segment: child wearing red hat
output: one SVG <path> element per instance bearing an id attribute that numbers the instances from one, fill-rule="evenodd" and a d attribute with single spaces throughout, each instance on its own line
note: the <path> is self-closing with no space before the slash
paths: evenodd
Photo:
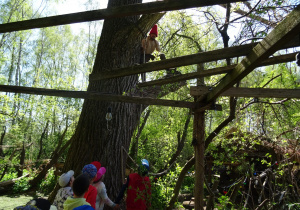
<path id="1" fill-rule="evenodd" d="M 141 44 L 142 52 L 140 59 L 140 64 L 146 63 L 149 62 L 150 59 L 153 60 L 155 59 L 155 55 L 154 57 L 152 54 L 155 50 L 159 52 L 161 51 L 159 43 L 156 39 L 156 38 L 158 35 L 157 25 L 154 25 L 150 31 L 148 36 L 144 39 L 143 39 Z M 142 73 L 141 75 L 143 83 L 145 80 L 146 82 L 146 77 L 145 73 Z"/>

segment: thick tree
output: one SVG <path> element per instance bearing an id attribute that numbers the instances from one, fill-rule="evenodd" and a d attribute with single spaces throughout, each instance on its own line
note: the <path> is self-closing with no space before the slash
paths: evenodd
<path id="1" fill-rule="evenodd" d="M 122 160 L 124 164 L 127 158 L 123 156 L 121 154 L 122 146 L 128 151 L 132 135 L 139 121 L 140 116 L 142 112 L 146 107 L 145 105 L 122 103 L 117 103 L 93 100 L 85 100 L 83 106 L 80 118 L 75 132 L 73 138 L 65 164 L 65 170 L 73 169 L 76 173 L 75 175 L 79 174 L 84 165 L 96 160 L 101 162 L 107 169 L 105 181 L 109 195 L 113 198 L 119 192 L 122 181 Z M 102 32 L 92 73 L 93 74 L 109 71 L 113 69 L 131 66 L 139 62 L 140 50 L 140 41 L 149 30 L 165 13 L 159 13 L 142 16 L 130 16 L 123 18 L 118 18 L 108 19 L 104 21 Z M 138 75 L 134 75 L 120 78 L 97 81 L 91 81 L 88 87 L 88 91 L 92 91 L 118 95 L 144 96 L 151 97 L 163 96 L 164 94 L 160 88 L 145 89 L 141 90 L 135 89 L 138 82 Z M 110 0 L 108 4 L 108 8 L 129 4 L 143 3 L 141 0 Z M 112 121 L 106 121 L 106 114 L 109 107 L 112 111 Z"/>

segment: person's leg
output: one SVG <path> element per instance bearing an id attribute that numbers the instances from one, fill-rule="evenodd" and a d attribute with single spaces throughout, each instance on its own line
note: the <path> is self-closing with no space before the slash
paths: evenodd
<path id="1" fill-rule="evenodd" d="M 175 74 L 179 74 L 181 73 L 177 71 L 176 68 L 167 68 L 169 69 L 165 69 L 167 74 L 167 76 L 173 76 Z M 160 58 L 161 60 L 165 60 L 166 58 L 165 54 L 160 54 Z"/>
<path id="2" fill-rule="evenodd" d="M 151 57 L 151 55 L 149 54 L 141 54 L 140 60 L 140 64 L 146 63 L 149 62 L 149 61 Z M 145 82 L 146 80 L 146 73 L 141 73 L 141 78 L 142 82 Z"/>

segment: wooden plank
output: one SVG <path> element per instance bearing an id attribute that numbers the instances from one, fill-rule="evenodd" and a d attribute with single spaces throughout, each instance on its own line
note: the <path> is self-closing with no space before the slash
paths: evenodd
<path id="1" fill-rule="evenodd" d="M 300 98 L 300 89 L 278 89 L 258 88 L 238 88 L 232 87 L 221 93 L 220 96 L 241 97 L 248 97 L 267 98 Z M 201 96 L 207 94 L 211 91 L 209 87 L 201 86 L 198 87 L 194 86 L 190 88 L 190 94 L 193 96 Z"/>
<path id="2" fill-rule="evenodd" d="M 113 70 L 95 74 L 90 74 L 89 80 L 92 81 L 115 78 L 120 77 L 133 75 L 143 73 L 161 70 L 171 68 L 209 62 L 214 61 L 221 60 L 229 58 L 244 56 L 248 55 L 253 48 L 254 48 L 257 43 L 249 44 L 220 49 L 206 52 L 198 53 L 190 55 L 177 57 L 176 58 L 168 59 L 160 61 L 146 63 L 141 65 L 132 66 L 118 69 L 113 69 Z M 300 37 L 299 35 L 293 39 L 288 43 L 282 46 L 280 49 L 283 49 L 300 46 Z"/>
<path id="3" fill-rule="evenodd" d="M 107 79 L 126 76 L 154 71 L 183 66 L 214 61 L 239 56 L 246 56 L 247 54 L 255 45 L 251 44 L 247 44 L 249 45 L 230 47 L 232 48 L 225 48 L 206 52 L 198 53 L 190 55 L 177 57 L 176 58 L 168 59 L 160 61 L 146 63 L 141 65 L 132 66 L 124 68 L 107 71 L 103 72 L 99 74 L 91 74 L 89 79 L 91 81 Z"/>
<path id="4" fill-rule="evenodd" d="M 159 1 L 147 3 L 139 4 L 134 4 L 121 6 L 98 10 L 94 10 L 90 11 L 47 17 L 34 19 L 2 24 L 0 26 L 0 33 L 4 33 L 8 32 L 24 30 L 54 26 L 85 22 L 99 20 L 103 20 L 103 19 L 129 16 L 162 12 L 163 11 L 169 11 L 199 7 L 209 6 L 236 2 L 249 1 L 247 0 L 187 0 L 184 1 L 180 0 L 173 0 L 171 1 Z"/>
<path id="5" fill-rule="evenodd" d="M 194 102 L 190 102 L 170 100 L 147 98 L 128 96 L 116 95 L 106 94 L 93 92 L 81 91 L 77 91 L 59 90 L 39 88 L 25 87 L 18 86 L 0 85 L 0 91 L 5 92 L 9 92 L 29 94 L 38 95 L 55 96 L 62 97 L 75 98 L 90 99 L 104 101 L 131 103 L 150 105 L 166 106 L 186 108 L 194 108 Z"/>
<path id="6" fill-rule="evenodd" d="M 237 65 L 231 65 L 229 66 L 221 67 L 210 69 L 204 70 L 204 71 L 200 73 L 196 72 L 184 74 L 182 75 L 178 75 L 166 78 L 156 80 L 147 82 L 140 83 L 139 82 L 138 87 L 142 87 L 158 85 L 158 86 L 166 84 L 174 83 L 187 80 L 204 77 L 221 74 L 227 73 L 233 70 L 236 66 Z M 259 66 L 259 67 L 263 66 L 272 65 L 280 63 L 291 62 L 295 60 L 295 57 L 297 53 L 291 53 L 289 54 L 277 56 L 272 57 L 262 62 Z"/>
<path id="7" fill-rule="evenodd" d="M 174 76 L 168 78 L 160 79 L 152 81 L 140 83 L 139 82 L 138 87 L 152 86 L 157 85 L 161 85 L 173 83 L 186 80 L 192 79 L 209 76 L 220 74 L 222 74 L 230 72 L 235 66 L 236 65 L 230 65 L 232 66 L 228 66 L 211 69 L 205 70 L 204 71 L 199 73 L 199 72 L 188 73 L 186 74 Z"/>
<path id="8" fill-rule="evenodd" d="M 245 77 L 253 70 L 264 60 L 278 50 L 282 46 L 294 37 L 300 33 L 300 5 L 299 5 L 280 23 L 260 42 L 256 45 L 246 58 L 245 58 L 238 64 L 234 70 L 226 75 L 217 87 L 216 87 L 201 101 L 210 102 L 216 99 L 221 93 L 225 91 L 231 87 L 236 83 L 241 80 Z"/>

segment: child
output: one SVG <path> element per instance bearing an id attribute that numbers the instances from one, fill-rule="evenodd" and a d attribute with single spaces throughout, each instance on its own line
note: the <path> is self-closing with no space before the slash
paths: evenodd
<path id="1" fill-rule="evenodd" d="M 15 210 L 56 210 L 57 208 L 51 204 L 48 200 L 41 198 L 35 198 L 37 199 L 30 200 L 25 206 L 20 206 L 13 209 Z"/>
<path id="2" fill-rule="evenodd" d="M 64 204 L 63 203 L 64 209 L 64 210 L 81 209 L 93 209 L 88 202 L 87 203 L 85 197 L 84 199 L 84 194 L 88 191 L 90 183 L 89 177 L 85 174 L 81 174 L 74 180 L 72 189 L 73 189 L 74 196 L 68 197 Z"/>
<path id="3" fill-rule="evenodd" d="M 96 167 L 97 171 L 101 168 L 101 163 L 97 161 L 94 161 L 90 163 L 92 164 Z"/>
<path id="4" fill-rule="evenodd" d="M 57 207 L 58 210 L 63 210 L 63 204 L 69 196 L 73 196 L 72 183 L 73 185 L 74 177 L 74 171 L 71 170 L 66 173 L 62 174 L 59 179 L 59 184 L 62 188 L 58 191 L 54 201 L 53 204 L 53 205 Z"/>
<path id="5" fill-rule="evenodd" d="M 135 209 L 138 210 L 144 210 L 148 209 L 151 205 L 150 200 L 151 202 L 151 183 L 149 177 L 147 176 L 149 169 L 149 163 L 146 159 L 142 159 L 138 171 L 138 173 L 134 173 L 130 174 L 127 178 L 127 182 L 123 185 L 121 190 L 117 198 L 115 203 L 119 204 L 122 199 L 124 195 L 125 190 L 127 189 L 126 207 L 131 210 Z"/>
<path id="6" fill-rule="evenodd" d="M 106 188 L 104 183 L 103 182 L 105 172 L 106 174 L 106 169 L 103 167 L 102 167 L 98 170 L 96 180 L 95 178 L 93 186 L 97 188 L 97 193 L 98 191 L 96 202 L 96 210 L 103 210 L 104 206 L 104 204 L 106 204 L 111 207 L 118 210 L 119 206 L 120 205 L 116 204 L 109 199 L 106 192 Z"/>
<path id="7" fill-rule="evenodd" d="M 96 177 L 97 173 L 97 169 L 95 165 L 91 164 L 88 164 L 84 166 L 82 170 L 82 173 L 87 175 L 90 181 L 90 183 L 88 191 L 85 193 L 84 198 L 86 198 L 86 201 L 94 208 L 95 208 L 97 193 L 97 189 L 93 186 L 92 185 L 93 182 Z"/>

